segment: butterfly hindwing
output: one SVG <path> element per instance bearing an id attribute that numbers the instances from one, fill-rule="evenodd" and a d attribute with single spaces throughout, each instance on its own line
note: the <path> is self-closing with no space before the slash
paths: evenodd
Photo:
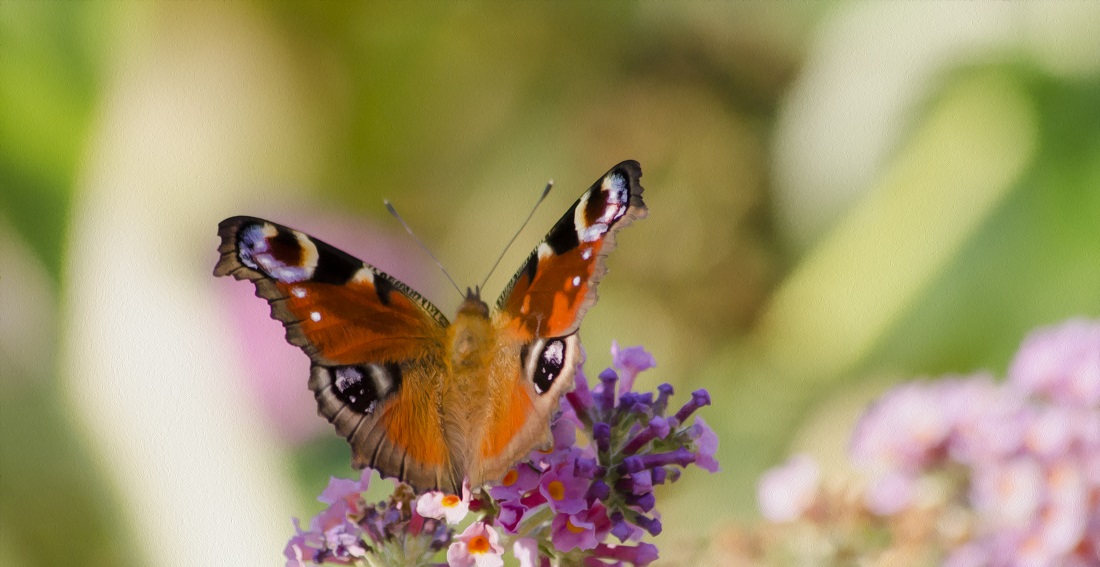
<path id="1" fill-rule="evenodd" d="M 221 255 L 213 274 L 250 280 L 256 285 L 257 295 L 269 301 L 273 317 L 286 325 L 287 341 L 302 348 L 312 359 L 310 386 L 318 401 L 319 410 L 352 445 L 356 466 L 371 466 L 386 476 L 409 480 L 420 486 L 456 487 L 454 466 L 442 430 L 438 396 L 445 369 L 441 359 L 447 321 L 436 308 L 402 283 L 330 245 L 287 227 L 252 217 L 233 217 L 220 223 Z"/>
<path id="2" fill-rule="evenodd" d="M 467 457 L 471 479 L 499 479 L 516 461 L 525 457 L 532 449 L 549 445 L 551 440 L 549 424 L 554 413 L 558 410 L 560 397 L 573 389 L 575 373 L 582 360 L 580 344 L 576 333 L 560 338 L 535 340 L 528 343 L 519 343 L 509 331 L 498 335 L 498 352 L 509 354 L 499 357 L 489 372 L 492 402 L 480 440 L 471 450 L 476 451 Z"/>

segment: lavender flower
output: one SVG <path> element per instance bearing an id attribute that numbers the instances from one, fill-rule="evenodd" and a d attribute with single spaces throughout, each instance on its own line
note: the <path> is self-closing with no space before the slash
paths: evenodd
<path id="1" fill-rule="evenodd" d="M 645 534 L 658 535 L 662 530 L 652 486 L 679 478 L 679 470 L 694 463 L 712 472 L 717 471 L 717 435 L 698 417 L 691 426 L 684 423 L 697 410 L 710 404 L 710 395 L 701 389 L 673 416 L 665 415 L 673 389 L 664 383 L 655 394 L 630 391 L 637 374 L 656 365 L 651 355 L 638 347 L 622 349 L 613 346 L 614 367 L 602 371 L 599 384 L 591 388 L 584 374 L 578 371 L 575 390 L 566 395 L 561 416 L 554 424 L 555 446 L 550 454 L 533 453 L 528 461 L 519 463 L 498 487 L 489 488 L 500 510 L 499 523 L 508 533 L 523 536 L 541 531 L 549 520 L 550 545 L 540 545 L 540 556 L 566 564 L 604 565 L 604 560 L 644 565 L 656 559 L 657 549 L 649 544 L 609 546 L 603 542 L 610 534 L 622 543 L 640 540 Z M 537 490 L 513 488 L 534 471 L 541 476 Z M 583 435 L 589 443 L 574 444 L 574 438 Z"/>
<path id="2" fill-rule="evenodd" d="M 723 553 L 748 563 L 789 556 L 794 564 L 939 564 L 951 567 L 1005 567 L 1021 565 L 1100 565 L 1100 408 L 1100 321 L 1073 320 L 1059 326 L 1038 330 L 1024 341 L 1002 384 L 985 374 L 903 384 L 884 394 L 861 418 L 851 437 L 850 456 L 863 481 L 823 484 L 815 464 L 802 455 L 763 476 L 759 484 L 760 507 L 765 517 L 781 524 L 723 539 Z"/>
<path id="3" fill-rule="evenodd" d="M 291 538 L 284 553 L 288 560 L 287 567 L 304 567 L 310 564 L 357 564 L 369 555 L 375 565 L 420 565 L 429 562 L 430 558 L 445 548 L 454 534 L 444 523 L 432 518 L 425 518 L 414 510 L 415 494 L 406 486 L 400 484 L 388 501 L 370 505 L 364 501 L 361 494 L 367 487 L 370 470 L 364 470 L 359 482 L 333 478 L 319 500 L 330 505 L 310 521 L 310 530 L 302 530 L 295 518 L 296 535 Z"/>
<path id="4" fill-rule="evenodd" d="M 666 415 L 673 392 L 671 385 L 661 385 L 656 393 L 636 393 L 631 389 L 638 374 L 656 365 L 652 356 L 640 347 L 621 348 L 613 345 L 613 366 L 600 374 L 600 383 L 592 389 L 578 367 L 575 389 L 563 398 L 561 415 L 552 423 L 553 444 L 549 450 L 534 451 L 505 474 L 500 482 L 484 487 L 464 487 L 462 496 L 430 492 L 416 499 L 410 489 L 400 484 L 390 502 L 370 506 L 361 500 L 369 470 L 359 482 L 333 479 L 321 499 L 331 506 L 312 520 L 309 531 L 300 530 L 287 546 L 288 567 L 314 563 L 357 564 L 365 559 L 372 565 L 424 564 L 446 547 L 449 566 L 502 566 L 505 549 L 510 548 L 522 566 L 567 565 L 647 565 L 658 558 L 657 547 L 639 540 L 663 531 L 653 486 L 678 480 L 682 468 L 695 464 L 711 472 L 718 471 L 716 435 L 700 417 L 687 424 L 693 414 L 712 402 L 706 390 L 698 390 L 674 415 Z M 458 536 L 446 526 L 460 521 L 472 511 L 480 516 Z M 619 543 L 610 545 L 608 537 L 613 535 Z"/>
<path id="5" fill-rule="evenodd" d="M 886 516 L 908 509 L 918 480 L 935 475 L 951 477 L 951 471 L 961 471 L 969 484 L 963 504 L 973 512 L 972 538 L 947 556 L 949 565 L 1083 564 L 1100 560 L 1100 473 L 1100 332 L 1100 322 L 1075 320 L 1056 327 L 1039 330 L 1025 340 L 1010 369 L 1008 382 L 998 386 L 987 376 L 903 385 L 886 394 L 860 421 L 851 447 L 854 463 L 873 474 L 867 502 L 872 511 Z"/>

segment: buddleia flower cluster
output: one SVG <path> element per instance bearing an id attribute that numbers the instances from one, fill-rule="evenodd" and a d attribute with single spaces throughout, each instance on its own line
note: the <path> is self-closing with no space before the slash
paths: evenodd
<path id="1" fill-rule="evenodd" d="M 868 410 L 855 427 L 850 448 L 852 463 L 867 480 L 857 485 L 827 486 L 811 458 L 799 455 L 763 476 L 759 485 L 760 510 L 774 525 L 757 534 L 756 549 L 772 548 L 771 557 L 796 557 L 790 550 L 817 548 L 823 555 L 775 563 L 828 562 L 842 556 L 868 564 L 944 565 L 949 567 L 1068 566 L 1100 565 L 1100 321 L 1075 320 L 1037 331 L 1025 340 L 1002 383 L 985 374 L 906 383 L 889 391 Z M 817 540 L 820 545 L 791 544 L 781 533 Z"/>
<path id="2" fill-rule="evenodd" d="M 443 521 L 416 513 L 416 496 L 408 486 L 399 485 L 388 501 L 368 504 L 361 494 L 368 489 L 371 470 L 364 469 L 359 480 L 333 478 L 317 500 L 329 506 L 312 519 L 308 530 L 302 530 L 298 520 L 294 520 L 296 533 L 289 541 L 285 551 L 288 566 L 328 563 L 346 565 L 419 565 L 427 563 L 451 541 L 454 531 Z"/>
<path id="3" fill-rule="evenodd" d="M 644 540 L 663 531 L 653 487 L 677 481 L 690 464 L 717 473 L 717 436 L 695 412 L 711 402 L 706 389 L 693 392 L 690 399 L 671 412 L 673 388 L 664 383 L 654 392 L 639 393 L 632 390 L 637 374 L 655 366 L 654 358 L 640 347 L 622 349 L 612 344 L 613 367 L 603 371 L 593 386 L 578 368 L 575 389 L 562 399 L 562 410 L 552 424 L 553 444 L 548 450 L 535 451 L 508 471 L 501 481 L 481 487 L 464 487 L 461 496 L 431 491 L 411 501 L 409 488 L 399 486 L 391 501 L 366 508 L 375 512 L 364 514 L 359 497 L 369 470 L 359 482 L 334 479 L 320 499 L 330 506 L 310 522 L 310 530 L 300 530 L 287 546 L 288 567 L 321 563 L 367 565 L 424 565 L 445 547 L 447 564 L 453 567 L 495 567 L 503 564 L 505 554 L 512 554 L 522 567 L 627 565 L 646 566 L 658 558 L 658 547 Z M 467 523 L 461 533 L 448 527 Z"/>

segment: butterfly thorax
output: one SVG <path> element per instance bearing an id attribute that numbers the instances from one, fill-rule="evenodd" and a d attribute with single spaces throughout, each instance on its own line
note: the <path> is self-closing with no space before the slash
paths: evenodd
<path id="1" fill-rule="evenodd" d="M 450 347 L 450 364 L 454 372 L 472 371 L 476 372 L 487 367 L 491 357 L 491 346 L 495 343 L 494 330 L 490 321 L 488 305 L 482 301 L 476 292 L 468 292 L 467 296 L 459 308 L 454 321 L 448 329 L 448 340 Z"/>

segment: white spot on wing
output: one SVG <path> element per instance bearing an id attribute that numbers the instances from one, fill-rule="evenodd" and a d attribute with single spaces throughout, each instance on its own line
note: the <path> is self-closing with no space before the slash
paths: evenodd
<path id="1" fill-rule="evenodd" d="M 582 259 L 586 260 L 590 259 L 592 255 L 592 251 L 591 248 L 586 248 L 582 251 L 581 255 Z"/>
<path id="2" fill-rule="evenodd" d="M 543 353 L 543 359 L 548 363 L 555 366 L 559 366 L 563 363 L 564 349 L 564 343 L 560 341 L 556 341 L 549 344 L 545 349 Z"/>
<path id="3" fill-rule="evenodd" d="M 554 255 L 553 251 L 549 244 L 545 242 L 539 244 L 537 251 L 538 257 L 540 261 L 548 258 Z"/>
<path id="4" fill-rule="evenodd" d="M 318 311 L 314 311 L 310 313 L 310 319 L 315 322 L 319 322 L 321 319 L 321 315 Z"/>
<path id="5" fill-rule="evenodd" d="M 360 284 L 374 284 L 374 274 L 372 270 L 364 266 L 365 267 L 359 269 L 352 277 L 352 282 Z"/>
<path id="6" fill-rule="evenodd" d="M 295 286 L 291 290 L 292 295 L 298 298 L 304 298 L 306 295 L 306 290 L 303 288 Z"/>
<path id="7" fill-rule="evenodd" d="M 575 287 L 579 286 L 581 279 L 579 276 L 575 276 L 572 280 L 571 284 Z"/>

